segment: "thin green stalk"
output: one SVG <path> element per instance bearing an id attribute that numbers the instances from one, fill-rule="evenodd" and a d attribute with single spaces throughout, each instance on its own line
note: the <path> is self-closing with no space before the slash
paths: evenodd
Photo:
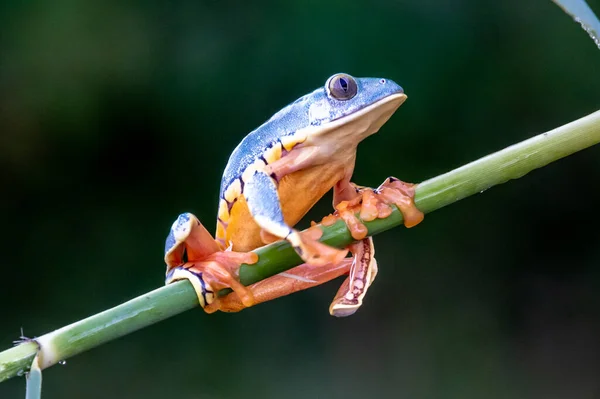
<path id="1" fill-rule="evenodd" d="M 600 110 L 592 114 L 546 133 L 537 136 L 420 184 L 417 188 L 415 202 L 424 213 L 428 213 L 469 196 L 483 191 L 495 185 L 521 177 L 533 170 L 600 142 Z M 197 306 L 197 299 L 191 285 L 186 280 L 155 290 L 120 305 L 37 338 L 42 349 L 39 360 L 41 369 L 94 347 Z M 240 277 L 243 284 L 247 285 L 278 273 L 299 264 L 300 260 L 286 242 L 278 242 L 260 248 L 255 251 L 260 257 L 258 264 L 241 266 Z M 0 381 L 22 374 L 28 369 L 37 351 L 37 345 L 32 342 L 27 342 L 0 353 Z M 353 240 L 343 222 L 339 222 L 331 226 L 323 227 L 324 234 L 322 241 L 341 248 Z M 366 222 L 370 236 L 402 224 L 402 215 L 395 209 L 389 218 Z"/>

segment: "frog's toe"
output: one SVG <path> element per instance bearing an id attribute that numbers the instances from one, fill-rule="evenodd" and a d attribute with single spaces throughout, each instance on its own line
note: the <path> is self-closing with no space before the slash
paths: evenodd
<path id="1" fill-rule="evenodd" d="M 215 265 L 211 265 L 212 272 L 206 278 L 212 287 L 215 287 L 217 293 L 224 289 L 230 288 L 234 291 L 231 295 L 237 295 L 240 301 L 243 306 L 236 309 L 230 309 L 224 308 L 220 298 L 217 297 L 215 301 L 210 306 L 203 308 L 207 313 L 211 313 L 217 310 L 220 310 L 230 312 L 236 312 L 248 307 L 255 305 L 256 303 L 252 290 L 243 285 L 230 273 L 222 269 L 214 270 Z"/>
<path id="2" fill-rule="evenodd" d="M 368 230 L 364 224 L 357 218 L 355 214 L 358 208 L 354 205 L 354 201 L 343 201 L 337 205 L 336 208 L 337 213 L 341 219 L 345 222 L 352 236 L 356 240 L 361 240 L 365 238 L 368 234 Z"/>
<path id="3" fill-rule="evenodd" d="M 363 221 L 370 221 L 380 218 L 384 218 L 388 216 L 392 213 L 393 209 L 391 205 L 396 205 L 402 214 L 405 226 L 409 228 L 418 224 L 423 220 L 424 216 L 422 212 L 417 208 L 414 202 L 415 189 L 416 185 L 404 182 L 390 176 L 385 182 L 376 189 L 361 187 L 357 189 L 357 196 L 348 201 L 340 201 L 335 207 L 336 211 L 333 216 L 337 216 L 345 222 L 352 236 L 356 240 L 360 240 L 366 237 L 368 232 L 366 226 L 356 217 L 357 212 Z M 333 222 L 326 217 L 322 220 L 324 224 Z"/>
<path id="4" fill-rule="evenodd" d="M 236 293 L 245 307 L 250 307 L 254 305 L 255 304 L 255 300 L 253 294 L 250 290 L 246 290 L 241 292 L 238 290 Z"/>
<path id="5" fill-rule="evenodd" d="M 416 185 L 414 184 L 404 182 L 394 177 L 388 177 L 384 183 L 375 190 L 378 196 L 383 203 L 396 205 L 402 214 L 404 221 L 404 225 L 408 228 L 413 227 L 420 223 L 424 219 L 424 215 L 416 206 L 414 201 Z"/>

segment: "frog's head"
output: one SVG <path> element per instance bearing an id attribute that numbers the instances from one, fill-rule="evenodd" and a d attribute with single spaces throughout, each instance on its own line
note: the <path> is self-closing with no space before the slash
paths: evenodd
<path id="1" fill-rule="evenodd" d="M 325 95 L 324 100 L 327 104 L 323 108 L 327 110 L 328 116 L 319 118 L 319 105 L 322 107 L 324 104 L 313 105 L 309 112 L 311 117 L 311 124 L 319 124 L 318 120 L 329 122 L 355 113 L 367 107 L 379 108 L 384 104 L 392 103 L 395 109 L 399 107 L 406 98 L 401 86 L 390 80 L 379 78 L 356 78 L 344 73 L 340 73 L 332 76 L 326 81 L 324 88 Z"/>
<path id="2" fill-rule="evenodd" d="M 344 73 L 339 73 L 330 77 L 322 88 L 304 97 L 308 104 L 308 114 L 309 124 L 312 128 L 312 135 L 320 135 L 331 132 L 336 132 L 343 136 L 352 136 L 356 142 L 378 131 L 381 127 L 407 98 L 403 91 L 402 87 L 391 80 L 380 78 L 356 78 Z"/>

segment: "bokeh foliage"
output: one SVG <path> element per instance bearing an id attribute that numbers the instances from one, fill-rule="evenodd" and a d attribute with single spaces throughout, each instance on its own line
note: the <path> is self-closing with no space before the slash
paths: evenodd
<path id="1" fill-rule="evenodd" d="M 375 186 L 390 174 L 415 183 L 600 108 L 599 51 L 575 23 L 551 2 L 404 1 L 340 2 L 149 2 L 134 4 L 107 1 L 95 4 L 60 0 L 31 3 L 8 1 L 0 4 L 0 167 L 3 267 L 0 345 L 7 348 L 23 326 L 27 335 L 38 335 L 114 305 L 163 284 L 162 244 L 171 222 L 179 212 L 194 211 L 209 227 L 214 221 L 220 175 L 231 150 L 244 135 L 290 101 L 320 85 L 334 72 L 392 78 L 403 86 L 410 97 L 380 133 L 361 144 L 354 181 Z M 339 281 L 234 315 L 206 315 L 192 311 L 75 358 L 44 373 L 44 397 L 316 397 L 592 397 L 598 394 L 600 315 L 600 238 L 595 205 L 600 201 L 600 149 L 593 148 L 428 216 L 424 224 L 412 230 L 397 229 L 376 237 L 380 273 L 361 310 L 350 319 L 331 319 L 326 310 Z M 24 381 L 16 379 L 0 384 L 0 397 L 22 396 Z M 330 211 L 328 197 L 310 214 L 314 219 Z"/>

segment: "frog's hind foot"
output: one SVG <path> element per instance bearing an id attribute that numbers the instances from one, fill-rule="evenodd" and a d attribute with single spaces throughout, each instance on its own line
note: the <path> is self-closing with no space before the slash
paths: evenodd
<path id="1" fill-rule="evenodd" d="M 185 264 L 174 268 L 167 273 L 166 284 L 169 284 L 175 281 L 185 279 L 189 280 L 197 294 L 198 300 L 202 308 L 209 314 L 221 309 L 221 301 L 219 297 L 219 291 L 230 287 L 238 297 L 244 308 L 255 305 L 254 297 L 251 290 L 241 284 L 238 280 L 237 272 L 241 264 L 246 263 L 250 264 L 254 263 L 258 260 L 258 256 L 253 252 L 242 253 L 227 251 L 219 251 L 207 257 L 205 260 L 197 262 L 189 262 Z"/>
<path id="2" fill-rule="evenodd" d="M 349 258 L 345 258 L 340 263 L 319 267 L 312 266 L 305 263 L 287 271 L 265 279 L 246 287 L 252 291 L 256 304 L 262 303 L 276 299 L 299 291 L 308 289 L 332 280 L 338 277 L 349 273 L 350 268 L 353 263 L 353 259 Z M 231 294 L 221 298 L 220 310 L 228 312 L 236 312 L 245 308 L 236 294 Z"/>
<path id="3" fill-rule="evenodd" d="M 218 296 L 219 291 L 226 288 L 231 288 L 239 297 L 243 305 L 247 307 L 254 305 L 253 293 L 238 281 L 238 271 L 241 264 L 246 263 L 252 264 L 258 260 L 258 256 L 253 252 L 243 253 L 228 251 L 221 251 L 218 244 L 195 216 L 189 213 L 181 214 L 173 225 L 166 241 L 165 250 L 165 261 L 167 265 L 166 284 L 183 279 L 189 280 L 195 289 L 199 302 L 206 312 L 211 313 L 219 309 L 220 303 Z"/>

